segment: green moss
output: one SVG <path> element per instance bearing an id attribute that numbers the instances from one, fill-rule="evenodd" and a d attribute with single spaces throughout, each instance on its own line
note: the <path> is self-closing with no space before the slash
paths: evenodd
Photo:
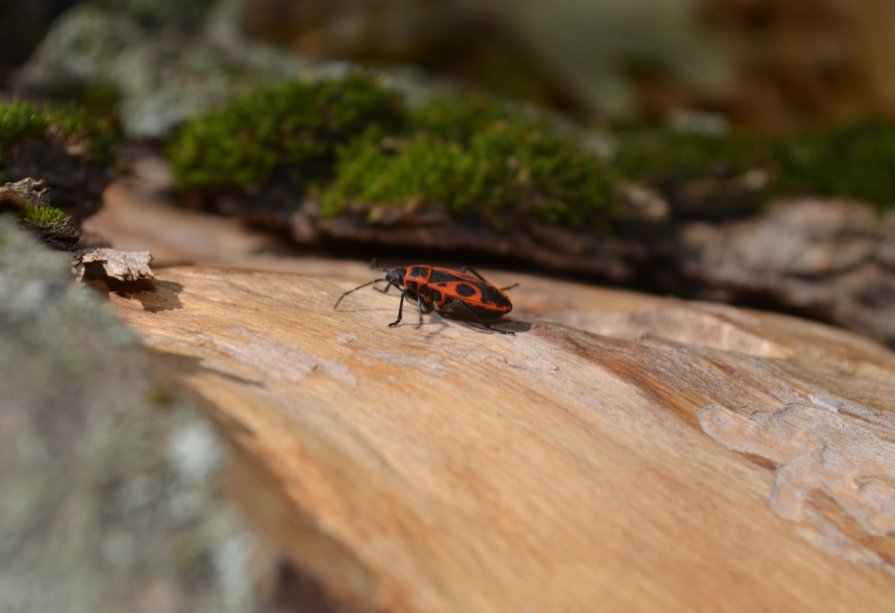
<path id="1" fill-rule="evenodd" d="M 764 159 L 762 146 L 759 140 L 735 131 L 704 132 L 679 129 L 671 127 L 639 126 L 632 129 L 622 129 L 617 131 L 618 148 L 615 159 L 615 164 L 623 174 L 633 179 L 656 185 L 711 178 L 723 179 L 737 177 L 761 165 Z"/>
<path id="2" fill-rule="evenodd" d="M 28 203 L 21 215 L 21 220 L 42 228 L 53 226 L 59 224 L 64 224 L 69 222 L 70 218 L 66 213 L 59 209 L 51 206 L 44 206 Z"/>
<path id="3" fill-rule="evenodd" d="M 380 206 L 410 207 L 425 201 L 457 213 L 474 210 L 497 225 L 506 225 L 506 215 L 529 213 L 543 220 L 581 227 L 596 213 L 604 215 L 614 207 L 611 178 L 604 165 L 571 138 L 559 134 L 541 118 L 476 95 L 437 99 L 409 112 L 405 111 L 402 97 L 367 77 L 352 75 L 345 79 L 308 83 L 289 82 L 261 89 L 233 101 L 225 108 L 187 123 L 169 146 L 167 153 L 180 188 L 243 189 L 286 178 L 300 191 L 313 184 L 327 215 L 336 215 L 350 207 L 364 209 Z"/>
<path id="4" fill-rule="evenodd" d="M 768 169 L 772 182 L 760 196 L 764 199 L 802 195 L 838 197 L 872 202 L 881 207 L 895 206 L 895 121 L 880 117 L 868 117 L 826 128 L 808 130 L 765 138 L 735 132 L 716 134 L 693 133 L 667 128 L 644 128 L 618 131 L 619 147 L 615 162 L 623 175 L 660 187 L 688 181 L 715 178 L 734 178 L 754 168 Z"/>
<path id="5" fill-rule="evenodd" d="M 441 100 L 416 114 L 427 119 L 413 125 L 420 130 L 413 136 L 396 143 L 372 133 L 340 149 L 335 181 L 320 193 L 325 215 L 336 215 L 348 208 L 363 210 L 382 205 L 409 208 L 425 202 L 441 206 L 456 214 L 474 211 L 498 227 L 505 227 L 510 217 L 531 215 L 543 221 L 574 227 L 586 227 L 590 220 L 613 213 L 615 205 L 611 176 L 601 162 L 570 138 L 560 135 L 541 120 L 504 110 L 476 115 L 459 114 L 454 121 L 448 118 L 452 111 Z"/>
<path id="6" fill-rule="evenodd" d="M 42 138 L 50 126 L 50 119 L 49 115 L 32 104 L 21 100 L 14 100 L 8 103 L 0 103 L 0 156 L 4 156 L 14 144 L 28 138 Z"/>
<path id="7" fill-rule="evenodd" d="M 293 179 L 299 182 L 328 176 L 336 147 L 373 125 L 396 130 L 404 117 L 401 97 L 398 93 L 383 87 L 373 78 L 354 73 L 346 78 L 308 83 L 290 81 L 262 88 L 234 100 L 226 107 L 188 122 L 173 139 L 168 149 L 168 157 L 178 185 L 182 188 L 212 188 L 243 187 L 262 183 L 270 179 L 277 169 L 286 169 Z"/>
<path id="8" fill-rule="evenodd" d="M 455 141 L 468 142 L 473 136 L 499 121 L 519 117 L 522 113 L 512 110 L 506 105 L 479 94 L 468 94 L 459 96 L 447 96 L 433 99 L 413 110 L 410 116 L 414 131 L 422 132 Z"/>
<path id="9" fill-rule="evenodd" d="M 31 140 L 64 146 L 67 150 L 79 150 L 89 160 L 107 164 L 112 158 L 111 146 L 113 141 L 113 134 L 107 123 L 89 117 L 81 110 L 73 107 L 51 108 L 41 108 L 29 102 L 16 99 L 8 103 L 0 103 L 0 167 L 7 162 L 15 146 Z"/>
<path id="10" fill-rule="evenodd" d="M 63 95 L 76 102 L 79 108 L 83 108 L 85 112 L 94 117 L 112 118 L 117 122 L 117 110 L 122 100 L 122 94 L 118 87 L 110 81 L 97 81 L 99 82 L 86 84 L 81 87 L 68 86 Z"/>
<path id="11" fill-rule="evenodd" d="M 882 207 L 895 207 L 895 121 L 880 117 L 868 117 L 825 129 L 803 132 L 778 138 L 773 146 L 773 158 L 777 171 L 773 189 L 776 194 L 833 196 L 870 202 Z"/>

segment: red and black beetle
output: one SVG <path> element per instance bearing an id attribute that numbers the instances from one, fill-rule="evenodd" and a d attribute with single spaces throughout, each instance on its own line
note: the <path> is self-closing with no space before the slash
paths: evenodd
<path id="1" fill-rule="evenodd" d="M 486 329 L 505 334 L 514 333 L 493 327 L 490 322 L 512 311 L 512 304 L 505 292 L 517 285 L 500 288 L 493 286 L 476 271 L 465 266 L 458 269 L 419 264 L 391 269 L 375 267 L 386 273 L 385 277 L 365 283 L 342 294 L 334 305 L 335 310 L 348 294 L 379 282 L 387 282 L 385 289 L 373 288 L 385 294 L 393 286 L 401 291 L 398 318 L 388 326 L 395 327 L 402 319 L 404 298 L 416 299 L 419 309 L 419 326 L 423 324 L 422 315 L 434 310 L 446 315 L 474 320 Z"/>

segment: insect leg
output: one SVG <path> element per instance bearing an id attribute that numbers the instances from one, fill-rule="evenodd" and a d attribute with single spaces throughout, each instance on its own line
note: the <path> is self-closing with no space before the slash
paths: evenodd
<path id="1" fill-rule="evenodd" d="M 497 332 L 503 334 L 514 335 L 515 333 L 511 331 L 502 330 L 494 327 L 480 318 L 466 303 L 460 300 L 454 300 L 451 304 L 454 306 L 458 306 L 466 311 L 464 312 L 487 330 Z"/>
<path id="2" fill-rule="evenodd" d="M 463 272 L 467 272 L 471 273 L 483 281 L 488 282 L 482 275 L 475 270 L 466 266 L 464 266 L 459 268 Z M 520 285 L 516 283 L 499 289 L 502 291 L 505 291 L 516 288 Z"/>
<path id="3" fill-rule="evenodd" d="M 470 267 L 466 266 L 462 266 L 459 270 L 462 272 L 468 272 L 479 278 L 481 280 L 486 282 L 487 284 L 487 280 L 479 273 L 475 270 Z"/>
<path id="4" fill-rule="evenodd" d="M 423 317 L 424 307 L 422 298 L 420 294 L 417 294 L 417 298 L 419 309 L 419 320 L 417 326 L 419 329 L 423 324 Z"/>
<path id="5" fill-rule="evenodd" d="M 393 284 L 389 282 L 385 289 L 380 289 L 376 287 L 373 288 L 380 293 L 387 294 L 389 290 L 393 285 Z"/>
<path id="6" fill-rule="evenodd" d="M 333 308 L 336 309 L 342 300 L 348 295 L 358 290 L 378 282 L 387 281 L 387 279 L 384 278 L 380 279 L 376 279 L 372 281 L 363 284 L 352 289 L 347 291 L 341 295 L 335 304 Z"/>
<path id="7" fill-rule="evenodd" d="M 397 319 L 393 322 L 389 324 L 389 327 L 394 327 L 402 320 L 403 312 L 403 305 L 405 297 L 406 291 L 402 291 L 401 295 L 401 299 L 399 305 L 399 311 Z"/>

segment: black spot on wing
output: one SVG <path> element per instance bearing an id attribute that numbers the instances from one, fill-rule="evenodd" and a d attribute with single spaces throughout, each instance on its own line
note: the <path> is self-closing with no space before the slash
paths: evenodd
<path id="1" fill-rule="evenodd" d="M 469 284 L 465 283 L 457 283 L 454 288 L 457 295 L 464 297 L 468 297 L 476 295 L 478 293 L 475 287 Z"/>
<path id="2" fill-rule="evenodd" d="M 484 285 L 482 289 L 485 301 L 496 306 L 505 307 L 511 304 L 505 295 L 497 289 L 489 285 Z"/>
<path id="3" fill-rule="evenodd" d="M 451 282 L 465 279 L 464 277 L 457 273 L 442 269 L 436 269 L 438 268 L 432 270 L 432 274 L 430 280 L 431 283 L 440 282 Z"/>
<path id="4" fill-rule="evenodd" d="M 423 266 L 413 266 L 410 271 L 409 276 L 421 279 L 427 279 L 429 275 L 429 267 Z"/>

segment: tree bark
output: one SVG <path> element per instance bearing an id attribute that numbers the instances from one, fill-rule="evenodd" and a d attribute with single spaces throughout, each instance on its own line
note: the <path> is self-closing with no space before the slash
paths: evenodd
<path id="1" fill-rule="evenodd" d="M 398 297 L 361 289 L 332 309 L 338 295 L 374 276 L 338 277 L 339 262 L 310 267 L 324 276 L 193 267 L 160 268 L 153 287 L 129 293 L 109 293 L 114 308 L 199 397 L 233 449 L 234 494 L 258 530 L 298 567 L 317 579 L 332 602 L 358 610 L 413 611 L 549 611 L 888 610 L 895 597 L 895 355 L 870 341 L 818 324 L 730 307 L 650 297 L 515 274 L 484 273 L 495 285 L 522 284 L 511 292 L 516 308 L 504 325 L 514 336 L 484 333 L 464 323 L 429 315 L 419 329 L 412 308 L 398 328 L 387 327 L 397 313 Z"/>

